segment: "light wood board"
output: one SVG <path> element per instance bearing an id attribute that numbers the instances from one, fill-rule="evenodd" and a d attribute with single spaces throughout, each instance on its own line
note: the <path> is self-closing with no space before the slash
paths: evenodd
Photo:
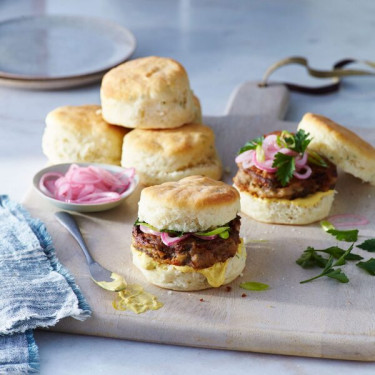
<path id="1" fill-rule="evenodd" d="M 364 273 L 351 263 L 344 268 L 351 281 L 346 285 L 327 278 L 301 285 L 300 281 L 318 274 L 320 269 L 304 270 L 294 262 L 308 245 L 322 249 L 337 242 L 320 229 L 318 224 L 300 227 L 262 224 L 243 216 L 241 236 L 253 240 L 267 240 L 262 243 L 247 244 L 248 260 L 243 276 L 232 283 L 230 292 L 224 287 L 198 292 L 170 292 L 147 284 L 138 270 L 132 265 L 130 253 L 131 227 L 137 216 L 138 190 L 131 198 L 119 207 L 107 212 L 79 216 L 78 220 L 88 244 L 96 260 L 107 268 L 124 275 L 128 282 L 143 284 L 146 290 L 158 296 L 165 305 L 162 309 L 139 315 L 127 311 L 121 312 L 112 309 L 114 294 L 102 290 L 90 280 L 84 257 L 77 244 L 53 217 L 55 207 L 44 201 L 31 190 L 23 202 L 33 215 L 43 220 L 53 238 L 59 259 L 72 272 L 93 310 L 93 316 L 84 322 L 66 318 L 53 328 L 57 331 L 180 345 L 305 356 L 375 361 L 375 278 Z M 282 121 L 288 102 L 288 91 L 282 86 L 261 89 L 252 83 L 245 83 L 232 95 L 226 117 L 205 117 L 205 122 L 214 128 L 217 138 L 217 145 L 225 166 L 231 168 L 224 178 L 229 184 L 236 171 L 234 160 L 236 152 L 247 140 L 276 129 L 296 130 L 296 123 Z M 353 177 L 340 173 L 336 197 L 332 213 L 358 213 L 370 218 L 371 224 L 360 229 L 361 239 L 374 236 L 375 210 L 375 188 L 361 182 Z M 248 292 L 238 287 L 244 280 L 268 283 L 272 288 L 264 292 Z M 375 145 L 375 130 L 357 131 L 358 132 Z M 370 254 L 360 250 L 356 251 L 369 259 Z"/>

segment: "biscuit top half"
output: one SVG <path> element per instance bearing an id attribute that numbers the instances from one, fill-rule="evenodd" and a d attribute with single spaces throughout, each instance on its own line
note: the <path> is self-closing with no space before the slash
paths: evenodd
<path id="1" fill-rule="evenodd" d="M 197 176 L 191 176 L 182 179 L 176 182 L 169 182 L 143 189 L 139 203 L 139 210 L 138 214 L 141 221 L 145 221 L 159 229 L 168 229 L 186 232 L 200 231 L 205 230 L 226 224 L 235 218 L 240 208 L 240 199 L 239 194 L 235 188 L 220 181 L 217 181 L 207 177 Z"/>

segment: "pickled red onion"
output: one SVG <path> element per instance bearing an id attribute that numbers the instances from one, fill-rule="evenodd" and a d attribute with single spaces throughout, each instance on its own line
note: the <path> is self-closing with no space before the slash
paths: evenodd
<path id="1" fill-rule="evenodd" d="M 307 165 L 305 165 L 299 170 L 305 170 L 305 172 L 301 173 L 298 171 L 294 171 L 292 175 L 299 179 L 306 179 L 310 177 L 312 173 L 312 172 L 311 168 Z"/>
<path id="2" fill-rule="evenodd" d="M 305 153 L 301 156 L 299 154 L 295 159 L 295 165 L 297 169 L 300 168 L 304 167 L 306 165 L 308 157 L 308 153 L 307 152 L 303 152 Z"/>
<path id="3" fill-rule="evenodd" d="M 53 198 L 53 194 L 51 193 L 51 189 L 53 186 L 56 180 L 56 178 L 59 178 L 63 176 L 61 173 L 55 172 L 48 172 L 50 173 L 46 173 L 41 177 L 39 185 L 41 191 L 45 194 Z"/>
<path id="4" fill-rule="evenodd" d="M 161 235 L 161 239 L 163 243 L 167 246 L 169 246 L 177 243 L 189 237 L 189 234 L 186 234 L 182 236 L 178 237 L 172 237 L 167 234 L 169 233 L 162 232 Z"/>
<path id="5" fill-rule="evenodd" d="M 297 179 L 306 179 L 310 177 L 312 173 L 311 168 L 307 165 L 308 157 L 308 153 L 299 154 L 295 151 L 285 147 L 281 148 L 277 143 L 277 135 L 273 134 L 269 134 L 263 141 L 262 146 L 264 152 L 265 160 L 261 162 L 257 158 L 255 150 L 249 150 L 239 155 L 235 159 L 236 163 L 242 163 L 243 168 L 247 169 L 254 165 L 259 169 L 270 173 L 274 173 L 278 170 L 273 166 L 274 160 L 277 153 L 282 153 L 286 155 L 293 156 L 295 159 L 295 165 L 296 169 L 293 174 Z"/>
<path id="6" fill-rule="evenodd" d="M 327 218 L 328 221 L 332 223 L 335 227 L 339 228 L 346 227 L 354 227 L 369 224 L 369 220 L 365 217 L 360 215 L 352 214 L 337 214 L 339 215 L 334 215 Z M 342 221 L 342 219 L 348 219 L 353 221 Z"/>
<path id="7" fill-rule="evenodd" d="M 270 173 L 275 173 L 277 170 L 277 168 L 272 168 L 273 160 L 270 159 L 263 162 L 259 162 L 257 159 L 256 153 L 254 152 L 253 154 L 252 161 L 255 166 L 259 169 L 263 170 Z"/>
<path id="8" fill-rule="evenodd" d="M 219 235 L 205 236 L 194 234 L 194 236 L 203 240 L 212 240 L 217 238 L 218 236 Z"/>
<path id="9" fill-rule="evenodd" d="M 141 225 L 139 227 L 142 232 L 148 234 L 159 235 L 160 237 L 161 233 L 161 232 L 156 231 L 148 227 Z"/>
<path id="10" fill-rule="evenodd" d="M 252 159 L 252 155 L 254 152 L 254 150 L 249 150 L 242 153 L 235 158 L 235 161 L 236 163 L 240 163 L 245 161 L 250 160 Z"/>
<path id="11" fill-rule="evenodd" d="M 59 200 L 71 203 L 88 204 L 95 204 L 112 202 L 120 199 L 122 194 L 127 190 L 133 181 L 135 172 L 133 167 L 117 173 L 112 173 L 107 170 L 96 166 L 80 167 L 76 164 L 72 164 L 64 175 L 59 173 L 47 173 L 42 176 L 39 183 L 39 187 L 42 192 L 51 197 Z"/>

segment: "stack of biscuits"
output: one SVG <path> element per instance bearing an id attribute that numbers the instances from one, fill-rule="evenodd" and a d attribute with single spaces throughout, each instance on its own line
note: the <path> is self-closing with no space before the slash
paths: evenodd
<path id="1" fill-rule="evenodd" d="M 200 102 L 191 89 L 188 76 L 183 66 L 173 59 L 153 56 L 129 61 L 109 71 L 103 78 L 101 88 L 101 106 L 93 105 L 60 107 L 49 113 L 46 119 L 46 126 L 42 141 L 43 151 L 51 163 L 75 162 L 106 163 L 136 168 L 141 181 L 145 185 L 159 184 L 168 181 L 176 181 L 184 177 L 198 174 L 217 179 L 221 179 L 222 165 L 215 148 L 215 138 L 212 129 L 202 123 Z"/>

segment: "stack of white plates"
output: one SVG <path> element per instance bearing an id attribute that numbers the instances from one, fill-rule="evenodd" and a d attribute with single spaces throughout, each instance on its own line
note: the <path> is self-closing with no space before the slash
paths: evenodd
<path id="1" fill-rule="evenodd" d="M 48 16 L 24 17 L 5 21 L 0 23 L 0 84 L 5 86 L 20 87 L 35 89 L 53 89 L 71 87 L 95 82 L 100 80 L 105 72 L 128 59 L 134 52 L 136 45 L 135 37 L 128 29 L 106 20 L 83 17 L 55 15 L 57 16 Z"/>

